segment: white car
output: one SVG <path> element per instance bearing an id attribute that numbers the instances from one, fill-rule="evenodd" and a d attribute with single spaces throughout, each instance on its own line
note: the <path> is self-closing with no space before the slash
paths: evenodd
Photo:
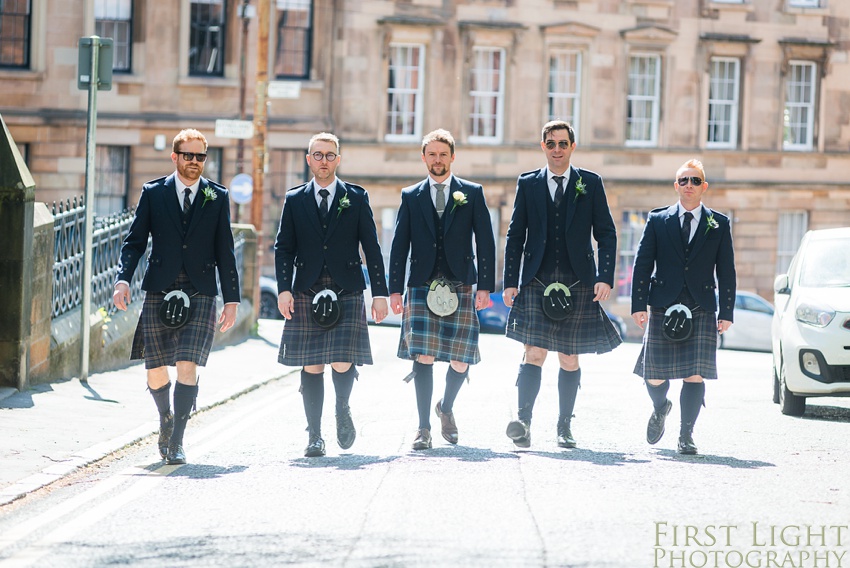
<path id="1" fill-rule="evenodd" d="M 774 379 L 773 401 L 780 404 L 782 414 L 800 416 L 805 412 L 806 398 L 814 396 L 850 396 L 850 227 L 809 231 L 804 237 L 787 273 L 777 276 L 774 283 L 775 299 L 775 311 L 772 326 L 772 344 Z"/>
<path id="2" fill-rule="evenodd" d="M 737 291 L 734 313 L 734 323 L 725 333 L 719 336 L 720 348 L 771 352 L 771 329 L 774 307 L 766 300 L 754 293 L 742 291 Z"/>

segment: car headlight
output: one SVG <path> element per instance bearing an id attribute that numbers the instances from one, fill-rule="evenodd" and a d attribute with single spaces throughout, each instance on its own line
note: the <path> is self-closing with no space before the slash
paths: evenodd
<path id="1" fill-rule="evenodd" d="M 795 312 L 796 320 L 816 327 L 825 327 L 833 320 L 836 312 L 828 306 L 804 302 L 798 305 Z"/>

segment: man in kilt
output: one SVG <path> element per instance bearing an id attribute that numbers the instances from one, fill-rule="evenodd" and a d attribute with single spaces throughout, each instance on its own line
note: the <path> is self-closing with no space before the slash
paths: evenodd
<path id="1" fill-rule="evenodd" d="M 336 396 L 337 442 L 342 449 L 349 449 L 357 436 L 348 400 L 358 373 L 355 366 L 372 363 L 363 292 L 365 284 L 361 263 L 360 246 L 365 254 L 373 298 L 371 309 L 376 322 L 382 321 L 388 313 L 386 279 L 382 255 L 367 192 L 364 188 L 338 179 L 335 173 L 341 161 L 338 136 L 324 132 L 312 136 L 306 158 L 314 179 L 287 192 L 275 245 L 275 262 L 279 309 L 285 319 L 278 359 L 282 365 L 301 366 L 301 391 L 308 427 L 308 444 L 305 450 L 305 457 L 325 456 L 325 444 L 320 432 L 324 399 L 324 366 L 330 364 Z"/>
<path id="2" fill-rule="evenodd" d="M 403 313 L 398 357 L 413 360 L 413 371 L 405 380 L 414 379 L 419 423 L 412 449 L 421 450 L 432 448 L 429 413 L 433 390 L 433 365 L 435 361 L 449 362 L 443 398 L 436 403 L 435 411 L 441 422 L 441 435 L 451 444 L 458 443 L 458 431 L 453 411 L 453 404 L 471 365 L 481 361 L 478 347 L 479 323 L 476 311 L 489 305 L 489 294 L 495 287 L 495 243 L 489 214 L 481 185 L 458 178 L 451 173 L 451 164 L 455 158 L 455 141 L 448 131 L 439 129 L 424 136 L 421 146 L 422 158 L 429 173 L 425 180 L 403 189 L 390 256 L 390 306 L 395 314 Z M 402 302 L 408 256 L 410 264 L 407 292 Z M 473 235 L 476 244 L 477 260 L 473 250 Z"/>
<path id="3" fill-rule="evenodd" d="M 184 432 L 198 393 L 197 366 L 205 366 L 212 346 L 216 323 L 217 269 L 225 305 L 219 320 L 222 333 L 234 325 L 241 296 L 230 222 L 229 192 L 222 186 L 201 176 L 206 158 L 207 142 L 202 132 L 185 128 L 173 140 L 171 158 L 176 168 L 176 173 L 146 183 L 143 187 L 132 225 L 122 247 L 119 268 L 112 300 L 118 309 L 125 310 L 131 299 L 129 284 L 151 236 L 152 246 L 142 286 L 146 294 L 131 353 L 131 359 L 144 359 L 148 386 L 160 415 L 159 452 L 168 464 L 186 464 L 183 442 Z M 166 301 L 176 294 L 184 294 L 188 302 L 188 318 L 167 317 L 186 306 L 185 301 L 175 298 L 175 304 Z M 169 366 L 175 366 L 177 375 L 171 411 Z"/>
<path id="4" fill-rule="evenodd" d="M 679 196 L 678 204 L 652 210 L 649 215 L 635 257 L 632 282 L 631 311 L 635 324 L 645 330 L 642 349 L 633 373 L 644 378 L 654 409 L 647 427 L 647 442 L 656 444 L 664 434 L 666 418 L 673 406 L 667 397 L 670 379 L 684 379 L 680 394 L 681 423 L 677 451 L 682 454 L 697 454 L 697 449 L 692 438 L 693 428 L 704 402 L 705 387 L 704 379 L 717 379 L 716 362 L 717 334 L 725 332 L 732 325 L 736 294 L 736 274 L 729 218 L 702 205 L 701 199 L 708 187 L 702 162 L 692 158 L 678 169 L 673 185 Z"/>
<path id="5" fill-rule="evenodd" d="M 547 167 L 521 174 L 518 179 L 514 207 L 506 239 L 503 301 L 510 308 L 506 336 L 524 344 L 525 354 L 518 375 L 518 417 L 509 423 L 506 433 L 518 448 L 530 447 L 532 411 L 540 388 L 542 366 L 549 351 L 557 351 L 560 366 L 558 378 L 559 416 L 556 429 L 558 446 L 568 448 L 577 446 L 570 429 L 581 374 L 578 353 L 604 353 L 612 350 L 623 341 L 598 302 L 609 298 L 613 282 L 617 243 L 616 231 L 600 176 L 593 172 L 570 165 L 570 158 L 576 147 L 574 131 L 571 125 L 563 121 L 552 121 L 543 126 L 541 146 L 547 161 Z M 598 242 L 598 273 L 590 235 Z"/>

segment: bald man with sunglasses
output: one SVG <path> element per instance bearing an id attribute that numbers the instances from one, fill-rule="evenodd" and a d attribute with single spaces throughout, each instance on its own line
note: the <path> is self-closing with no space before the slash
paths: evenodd
<path id="1" fill-rule="evenodd" d="M 144 184 L 132 224 L 121 250 L 119 269 L 114 288 L 113 303 L 119 310 L 126 310 L 131 300 L 129 284 L 151 237 L 152 247 L 141 286 L 146 293 L 131 352 L 131 359 L 144 359 L 147 372 L 147 384 L 160 415 L 159 453 L 170 464 L 184 464 L 183 434 L 198 394 L 197 366 L 205 366 L 213 343 L 216 322 L 217 270 L 225 306 L 218 320 L 223 333 L 234 325 L 241 296 L 231 229 L 229 195 L 226 188 L 201 176 L 207 157 L 207 141 L 202 133 L 194 129 L 184 129 L 173 140 L 171 158 L 176 172 Z M 177 367 L 173 413 L 171 408 L 169 366 Z"/>

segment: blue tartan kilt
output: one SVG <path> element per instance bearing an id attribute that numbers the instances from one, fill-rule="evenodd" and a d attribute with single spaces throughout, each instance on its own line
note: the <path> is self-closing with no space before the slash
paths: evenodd
<path id="1" fill-rule="evenodd" d="M 592 287 L 579 283 L 570 287 L 573 310 L 566 319 L 559 321 L 550 320 L 543 312 L 542 305 L 544 286 L 535 279 L 521 288 L 510 311 L 507 324 L 506 336 L 521 343 L 569 355 L 588 353 L 605 353 L 611 351 L 622 343 L 622 339 L 600 304 L 593 301 L 594 293 Z"/>
<path id="2" fill-rule="evenodd" d="M 364 297 L 362 291 L 352 291 L 338 296 L 342 312 L 338 323 L 333 328 L 322 328 L 312 320 L 311 307 L 314 294 L 310 292 L 294 292 L 294 311 L 290 320 L 285 320 L 277 362 L 289 366 L 302 366 L 328 364 L 336 362 L 345 362 L 361 365 L 373 363 L 366 317 Z M 324 275 L 312 289 L 318 292 L 327 287 L 335 291 L 339 289 L 328 276 Z"/>
<path id="3" fill-rule="evenodd" d="M 663 322 L 665 309 L 650 307 L 647 328 L 644 335 L 642 348 L 633 372 L 645 379 L 661 380 L 678 379 L 698 375 L 705 379 L 717 379 L 716 360 L 718 338 L 716 314 L 707 312 L 700 307 L 692 308 L 693 320 L 693 332 L 689 339 L 679 342 L 668 341 L 663 335 Z"/>
<path id="4" fill-rule="evenodd" d="M 459 303 L 458 309 L 452 314 L 444 317 L 438 316 L 431 312 L 427 306 L 428 287 L 408 287 L 405 297 L 400 339 L 397 356 L 403 359 L 415 360 L 417 355 L 433 356 L 435 360 L 444 362 L 455 361 L 476 365 L 481 360 L 478 344 L 480 327 L 478 318 L 474 305 L 474 296 L 472 286 L 465 286 L 456 287 Z"/>
<path id="5" fill-rule="evenodd" d="M 183 327 L 176 329 L 166 327 L 159 319 L 159 310 L 167 292 L 146 292 L 141 314 L 134 337 L 130 360 L 144 359 L 146 369 L 176 365 L 177 360 L 192 362 L 199 366 L 205 366 L 214 340 L 216 318 L 215 297 L 198 294 L 191 296 L 196 292 L 185 272 L 181 271 L 172 289 L 181 289 L 190 296 L 190 319 Z"/>

